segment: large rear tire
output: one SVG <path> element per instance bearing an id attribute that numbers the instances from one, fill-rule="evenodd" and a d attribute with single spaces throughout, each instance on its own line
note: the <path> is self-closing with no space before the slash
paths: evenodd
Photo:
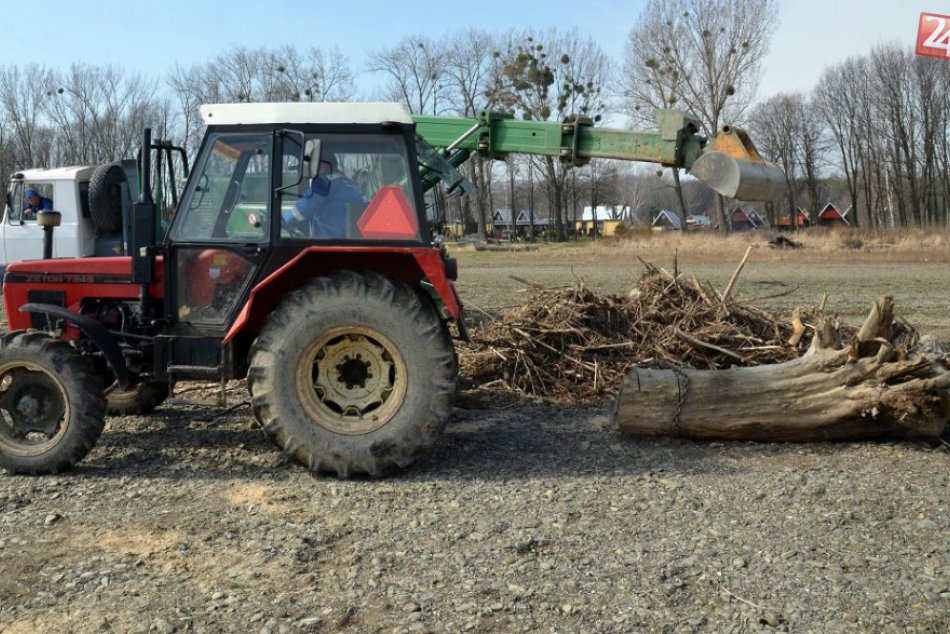
<path id="1" fill-rule="evenodd" d="M 0 343 L 0 464 L 11 473 L 46 474 L 67 470 L 86 456 L 95 444 L 103 429 L 106 404 L 100 379 L 95 373 L 92 365 L 69 344 L 44 333 L 19 331 L 4 336 Z"/>
<path id="2" fill-rule="evenodd" d="M 287 296 L 269 317 L 252 348 L 248 380 L 253 410 L 267 433 L 288 455 L 314 472 L 332 472 L 343 478 L 360 473 L 378 477 L 408 466 L 437 441 L 447 421 L 456 384 L 457 369 L 450 334 L 431 304 L 406 285 L 372 273 L 341 272 L 311 282 Z"/>

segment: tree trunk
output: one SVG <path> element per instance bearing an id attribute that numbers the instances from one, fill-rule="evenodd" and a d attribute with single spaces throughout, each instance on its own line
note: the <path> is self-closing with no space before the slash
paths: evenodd
<path id="1" fill-rule="evenodd" d="M 566 210 L 566 205 L 564 199 L 564 189 L 562 183 L 558 178 L 553 158 L 545 156 L 544 161 L 546 168 L 550 205 L 553 209 L 555 224 L 555 233 L 557 242 L 563 242 L 567 240 L 567 235 L 565 226 Z"/>
<path id="2" fill-rule="evenodd" d="M 529 220 L 531 236 L 531 241 L 535 242 L 535 199 L 534 192 L 535 186 L 533 165 L 529 160 L 528 165 L 528 198 Z"/>
<path id="3" fill-rule="evenodd" d="M 679 216 L 681 225 L 681 229 L 684 233 L 689 230 L 686 220 L 687 215 L 687 210 L 684 196 L 679 172 L 679 168 L 673 167 L 672 171 L 674 182 L 674 187 L 679 207 Z"/>
<path id="4" fill-rule="evenodd" d="M 941 435 L 950 416 L 950 370 L 941 362 L 939 348 L 926 352 L 923 345 L 904 353 L 892 334 L 893 304 L 889 297 L 879 299 L 851 345 L 841 350 L 833 347 L 840 335 L 830 319 L 822 320 L 809 351 L 801 358 L 779 364 L 721 370 L 663 370 L 633 369 L 625 378 L 613 417 L 622 432 L 706 439 L 730 439 L 772 441 L 799 441 L 861 438 L 885 434 L 934 437 Z"/>
<path id="5" fill-rule="evenodd" d="M 716 194 L 715 197 L 716 205 L 720 220 L 719 232 L 724 235 L 731 234 L 730 217 L 725 208 L 724 199 L 722 195 Z"/>
<path id="6" fill-rule="evenodd" d="M 487 225 L 490 214 L 486 214 L 485 188 L 482 176 L 483 174 L 481 157 L 477 157 L 471 164 L 471 174 L 475 192 L 476 222 L 479 240 L 483 241 L 486 240 L 488 233 Z"/>

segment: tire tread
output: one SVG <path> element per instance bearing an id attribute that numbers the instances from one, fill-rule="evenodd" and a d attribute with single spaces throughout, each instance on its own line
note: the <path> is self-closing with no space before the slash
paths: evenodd
<path id="1" fill-rule="evenodd" d="M 438 440 L 450 413 L 450 404 L 454 395 L 457 368 L 449 334 L 431 305 L 407 285 L 375 273 L 342 271 L 311 281 L 287 296 L 269 317 L 251 348 L 248 384 L 253 409 L 264 430 L 291 458 L 315 472 L 332 471 L 343 479 L 358 474 L 379 477 L 407 467 Z M 314 322 L 328 302 L 352 302 L 388 308 L 391 320 L 404 320 L 415 336 L 418 347 L 424 350 L 428 368 L 407 368 L 408 374 L 426 376 L 424 402 L 410 424 L 396 437 L 348 455 L 311 444 L 300 430 L 312 421 L 296 421 L 289 417 L 274 380 L 274 365 L 287 362 L 293 351 L 287 350 L 286 333 L 294 324 Z"/>
<path id="2" fill-rule="evenodd" d="M 73 413 L 68 423 L 69 427 L 59 442 L 44 454 L 34 457 L 26 457 L 0 452 L 0 463 L 10 474 L 53 474 L 68 470 L 75 464 L 85 458 L 95 445 L 103 430 L 106 404 L 102 392 L 101 381 L 89 361 L 68 343 L 39 331 L 15 331 L 0 338 L 0 357 L 6 354 L 15 355 L 45 365 L 56 374 L 66 392 L 65 396 Z"/>

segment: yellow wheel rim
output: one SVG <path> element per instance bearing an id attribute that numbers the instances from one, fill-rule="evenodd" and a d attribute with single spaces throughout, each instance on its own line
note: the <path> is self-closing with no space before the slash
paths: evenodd
<path id="1" fill-rule="evenodd" d="M 297 370 L 297 390 L 304 409 L 315 423 L 335 433 L 354 435 L 369 433 L 383 427 L 399 410 L 406 396 L 408 376 L 403 356 L 393 342 L 383 334 L 367 327 L 351 326 L 331 329 L 314 342 L 302 355 Z"/>

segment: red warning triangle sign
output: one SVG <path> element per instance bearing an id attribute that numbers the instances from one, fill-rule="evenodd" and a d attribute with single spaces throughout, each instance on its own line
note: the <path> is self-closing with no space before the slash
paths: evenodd
<path id="1" fill-rule="evenodd" d="M 380 187 L 356 224 L 364 238 L 371 239 L 419 239 L 419 227 L 417 217 L 402 188 L 394 185 Z"/>

